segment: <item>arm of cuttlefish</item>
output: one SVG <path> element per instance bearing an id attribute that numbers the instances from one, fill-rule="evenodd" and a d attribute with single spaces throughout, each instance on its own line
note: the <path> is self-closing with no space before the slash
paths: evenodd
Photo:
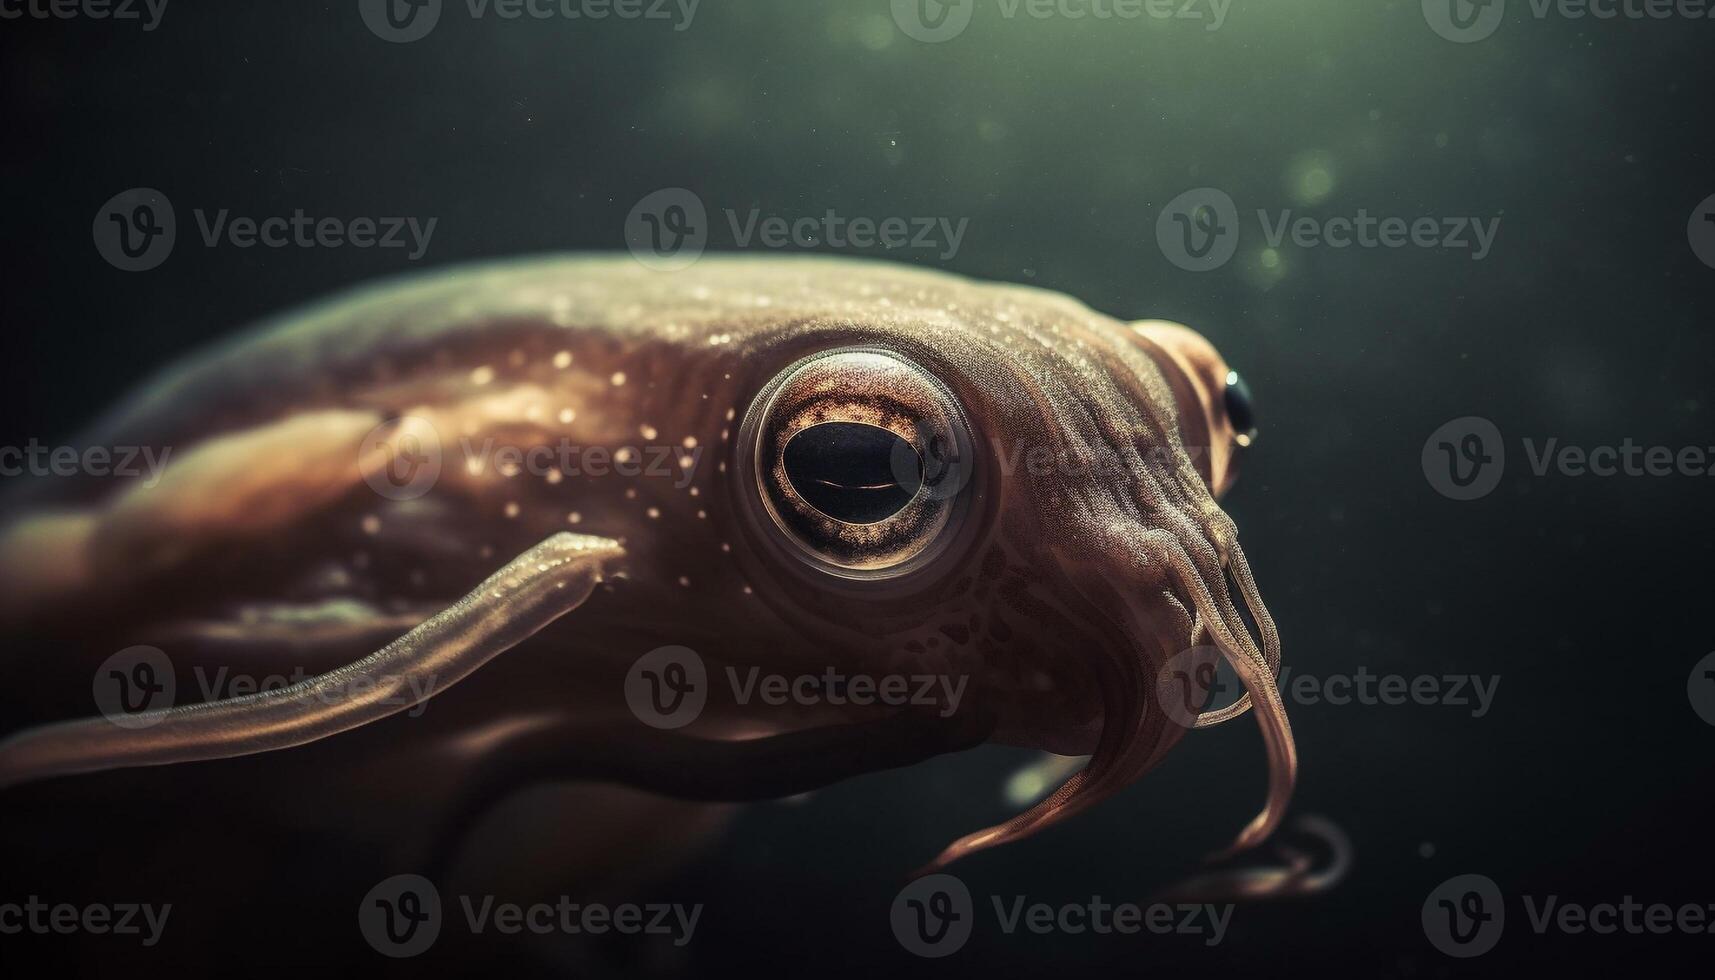
<path id="1" fill-rule="evenodd" d="M 499 654 L 522 642 L 584 602 L 602 580 L 604 569 L 624 553 L 617 541 L 560 532 L 518 556 L 462 599 L 374 653 L 348 665 L 276 691 L 157 711 L 157 717 L 133 716 L 139 727 L 122 727 L 99 717 L 32 728 L 0 741 L 0 788 L 50 777 L 119 768 L 160 765 L 249 755 L 297 746 L 359 727 L 416 705 L 465 678 Z"/>

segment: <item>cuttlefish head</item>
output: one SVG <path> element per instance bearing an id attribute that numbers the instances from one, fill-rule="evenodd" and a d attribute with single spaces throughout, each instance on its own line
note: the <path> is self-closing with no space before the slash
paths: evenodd
<path id="1" fill-rule="evenodd" d="M 1247 391 L 1210 343 L 1185 327 L 1161 322 L 1121 324 L 1058 296 L 1027 289 L 990 287 L 982 292 L 898 296 L 885 317 L 798 326 L 750 360 L 761 365 L 735 442 L 728 491 L 757 593 L 817 642 L 866 649 L 878 670 L 969 678 L 965 709 L 989 715 L 994 740 L 1091 758 L 1086 768 L 1029 812 L 951 845 L 930 867 L 1034 832 L 1110 796 L 1153 767 L 1185 732 L 1256 708 L 1271 762 L 1268 804 L 1233 847 L 1254 846 L 1272 832 L 1291 793 L 1296 763 L 1291 735 L 1275 685 L 1280 646 L 1230 519 L 1215 502 L 1236 475 L 1238 457 L 1255 435 Z M 1250 694 L 1224 710 L 1187 716 L 1160 708 L 1163 673 L 1192 649 L 1225 658 Z"/>

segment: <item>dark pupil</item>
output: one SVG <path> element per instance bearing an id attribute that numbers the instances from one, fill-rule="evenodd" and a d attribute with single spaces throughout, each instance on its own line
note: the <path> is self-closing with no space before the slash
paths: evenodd
<path id="1" fill-rule="evenodd" d="M 845 523 L 866 524 L 879 522 L 906 507 L 921 485 L 921 459 L 906 441 L 885 429 L 861 423 L 831 422 L 807 427 L 792 438 L 785 447 L 783 461 L 786 474 L 798 495 L 821 513 Z"/>
<path id="2" fill-rule="evenodd" d="M 1225 407 L 1230 422 L 1235 432 L 1242 435 L 1255 433 L 1256 423 L 1250 388 L 1236 372 L 1230 377 L 1224 396 Z"/>

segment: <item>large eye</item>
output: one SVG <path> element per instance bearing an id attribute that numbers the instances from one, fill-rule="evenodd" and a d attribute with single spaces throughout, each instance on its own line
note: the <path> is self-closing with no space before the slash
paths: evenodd
<path id="1" fill-rule="evenodd" d="M 945 385 L 921 367 L 889 351 L 844 348 L 806 358 L 781 373 L 758 396 L 746 417 L 740 445 L 752 453 L 757 500 L 799 556 L 836 574 L 862 578 L 898 574 L 927 559 L 945 537 L 969 474 L 971 440 L 964 412 Z"/>

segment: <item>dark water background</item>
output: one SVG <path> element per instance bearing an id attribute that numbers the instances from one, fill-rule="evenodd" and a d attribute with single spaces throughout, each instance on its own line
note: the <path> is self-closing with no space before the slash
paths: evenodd
<path id="1" fill-rule="evenodd" d="M 1005 936 L 989 922 L 950 960 L 916 961 L 894 943 L 886 913 L 903 874 L 954 837 L 1007 815 L 999 791 L 1019 754 L 982 751 L 830 788 L 802 805 L 760 805 L 658 892 L 709 909 L 681 966 L 694 974 L 1068 973 L 1442 976 L 1507 972 L 1529 961 L 1575 973 L 1680 964 L 1707 971 L 1715 936 L 1533 935 L 1518 895 L 1586 902 L 1715 903 L 1710 805 L 1715 731 L 1688 704 L 1687 674 L 1710 649 L 1710 478 L 1533 475 L 1521 441 L 1710 447 L 1715 274 L 1691 249 L 1686 226 L 1715 185 L 1709 101 L 1715 21 L 1537 18 L 1518 0 L 1493 38 L 1457 45 L 1432 32 L 1417 1 L 1235 0 L 1219 31 L 1195 21 L 1004 18 L 985 0 L 961 37 L 924 44 L 902 34 L 884 0 L 704 0 L 692 22 L 473 19 L 455 2 L 426 39 L 389 45 L 367 30 L 352 3 L 171 2 L 157 28 L 92 21 L 0 21 L 0 197 L 5 213 L 1 443 L 62 440 L 151 371 L 251 320 L 344 286 L 413 268 L 547 250 L 624 248 L 627 213 L 653 190 L 687 187 L 717 215 L 711 248 L 735 247 L 721 212 L 969 219 L 956 256 L 902 249 L 894 259 L 1061 290 L 1119 318 L 1166 317 L 1196 326 L 1251 379 L 1264 431 L 1230 503 L 1293 665 L 1308 674 L 1497 675 L 1491 712 L 1446 705 L 1310 705 L 1292 711 L 1304 767 L 1296 810 L 1326 815 L 1352 837 L 1357 860 L 1345 884 L 1318 899 L 1241 907 L 1219 947 L 1186 936 Z M 1262 798 L 1261 743 L 1248 722 L 1196 734 L 1158 772 L 1074 823 L 958 866 L 971 891 L 1051 902 L 1142 901 L 1232 834 Z M 225 208 L 237 214 L 435 215 L 439 224 L 420 264 L 389 250 L 202 247 L 190 210 Z M 1461 249 L 1281 247 L 1270 253 L 1253 213 L 1500 218 L 1499 237 L 1482 261 Z M 170 261 L 149 273 L 117 272 L 91 246 L 91 216 L 120 189 L 158 187 L 177 205 L 180 240 Z M 1454 961 L 1426 941 L 1419 911 L 1433 887 L 1463 872 L 1491 876 L 1509 896 L 1507 934 L 1488 956 Z M 1497 424 L 1510 457 L 1495 492 L 1465 503 L 1437 494 L 1419 461 L 1426 437 L 1447 420 L 1475 414 Z M 1156 244 L 1160 210 L 1181 192 L 1208 185 L 1235 199 L 1244 225 L 1234 260 L 1207 274 L 1177 268 Z M 232 942 L 286 964 L 318 943 L 276 921 Z M 381 962 L 343 935 L 322 968 L 358 974 Z"/>

